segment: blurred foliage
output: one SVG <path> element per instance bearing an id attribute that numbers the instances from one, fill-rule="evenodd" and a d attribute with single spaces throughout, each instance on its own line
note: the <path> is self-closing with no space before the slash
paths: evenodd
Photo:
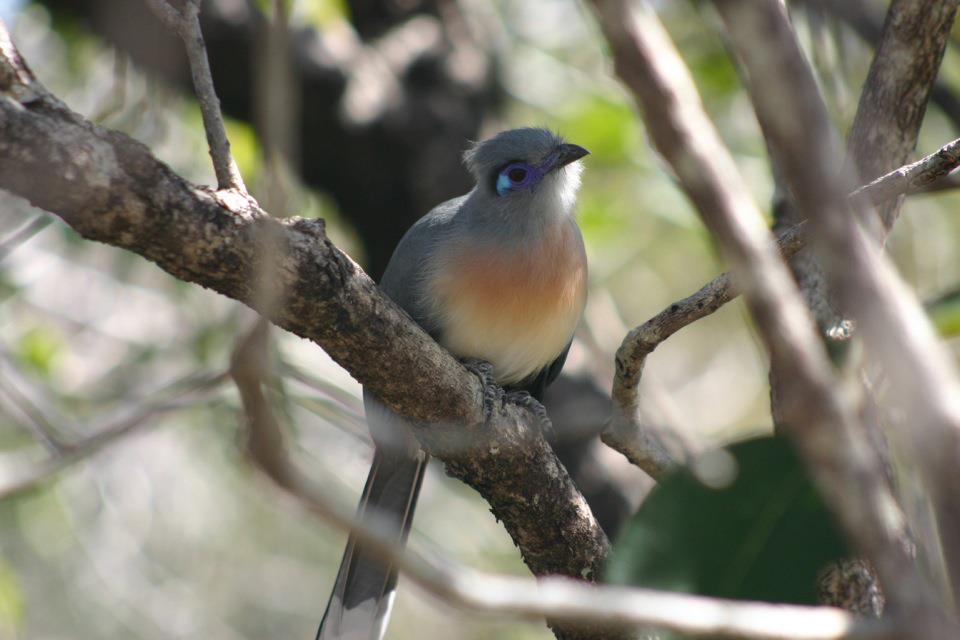
<path id="1" fill-rule="evenodd" d="M 611 583 L 685 592 L 724 598 L 800 604 L 818 604 L 816 585 L 819 572 L 830 563 L 848 556 L 848 550 L 806 471 L 786 440 L 778 437 L 764 437 L 732 445 L 728 449 L 705 454 L 690 468 L 680 469 L 662 480 L 649 494 L 623 534 L 618 538 L 607 564 L 605 579 Z"/>
<path id="2" fill-rule="evenodd" d="M 49 377 L 55 359 L 64 347 L 64 343 L 55 329 L 43 326 L 37 326 L 29 329 L 21 336 L 15 346 L 15 353 L 19 362 L 27 369 L 43 377 Z"/>
<path id="3" fill-rule="evenodd" d="M 927 310 L 935 326 L 941 335 L 945 337 L 955 337 L 960 336 L 960 289 L 944 296 L 927 305 Z"/>
<path id="4" fill-rule="evenodd" d="M 226 383 L 202 393 L 180 409 L 150 416 L 134 434 L 32 490 L 0 501 L 0 638 L 210 638 L 311 637 L 339 562 L 344 536 L 321 525 L 250 470 L 238 447 L 239 402 Z M 490 115 L 488 131 L 533 124 L 550 127 L 591 150 L 578 206 L 592 270 L 589 307 L 567 367 L 609 386 L 614 352 L 625 332 L 725 269 L 695 213 L 647 144 L 633 105 L 615 80 L 587 10 L 572 0 L 459 0 L 469 25 L 498 47 L 506 100 L 503 112 Z M 236 336 L 253 321 L 244 308 L 193 285 L 175 280 L 137 256 L 83 240 L 58 222 L 13 249 L 0 264 L 0 477 L 46 455 L 8 391 L 16 387 L 62 438 L 72 442 L 121 421 L 174 388 L 193 388 L 197 373 L 223 371 Z M 183 177 L 205 185 L 214 182 L 198 110 L 193 101 L 142 75 L 72 21 L 54 20 L 36 4 L 0 0 L 2 8 L 15 6 L 14 39 L 43 83 L 77 112 L 137 138 Z M 712 445 L 769 426 L 766 359 L 739 302 L 675 335 L 650 357 L 644 378 L 645 415 Z M 280 362 L 306 375 L 283 378 L 295 452 L 344 505 L 355 502 L 370 459 L 357 384 L 312 344 L 276 331 Z M 704 102 L 758 202 L 766 209 L 772 190 L 762 137 L 710 12 L 691 2 L 660 2 L 657 7 L 703 94 Z M 427 478 L 411 543 L 421 548 L 438 548 L 469 565 L 519 575 L 527 573 L 510 540 L 472 489 L 447 481 L 437 468 Z M 960 193 L 909 199 L 888 247 L 905 277 L 926 300 L 955 289 L 959 282 Z M 419 638 L 427 627 L 435 638 L 550 638 L 545 627 L 466 616 L 411 588 L 400 588 L 390 638 Z M 813 49 L 824 89 L 841 132 L 849 126 L 871 51 L 838 25 L 835 39 L 798 11 L 795 22 L 806 46 Z M 326 219 L 331 239 L 357 259 L 355 233 L 327 196 L 294 186 L 292 211 Z M 233 152 L 255 196 L 267 188 L 260 144 L 247 124 L 227 121 Z M 289 0 L 296 25 L 311 25 L 341 38 L 349 12 L 346 0 Z M 675 491 L 709 511 L 722 501 L 687 477 L 675 479 L 646 502 L 638 523 L 658 508 L 671 518 L 694 517 L 669 508 Z M 37 214 L 27 203 L 0 193 L 0 241 Z M 933 108 L 922 131 L 919 152 L 928 153 L 956 135 L 954 125 Z M 930 309 L 943 335 L 957 335 L 957 300 L 945 299 Z M 943 69 L 947 83 L 960 84 L 956 51 L 949 51 Z M 629 474 L 620 455 L 609 452 L 603 462 L 616 474 Z M 636 562 L 656 547 L 623 542 Z M 663 550 L 695 560 L 690 546 Z M 694 565 L 679 565 L 690 583 Z M 742 477 L 765 472 L 746 466 Z M 258 0 L 266 14 L 274 3 Z"/>
<path id="5" fill-rule="evenodd" d="M 4 637 L 13 637 L 16 633 L 16 629 L 21 626 L 23 618 L 23 609 L 22 596 L 17 581 L 16 576 L 1 556 L 0 559 L 0 634 Z"/>

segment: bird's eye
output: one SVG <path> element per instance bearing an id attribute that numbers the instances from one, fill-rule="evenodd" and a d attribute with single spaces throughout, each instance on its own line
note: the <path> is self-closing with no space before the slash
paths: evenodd
<path id="1" fill-rule="evenodd" d="M 526 178 L 527 174 L 527 170 L 522 168 L 512 168 L 507 174 L 510 180 L 515 183 L 520 183 Z"/>
<path id="2" fill-rule="evenodd" d="M 535 168 L 522 162 L 514 162 L 503 168 L 499 173 L 495 184 L 497 193 L 502 197 L 517 189 L 526 189 L 536 182 L 537 177 Z"/>

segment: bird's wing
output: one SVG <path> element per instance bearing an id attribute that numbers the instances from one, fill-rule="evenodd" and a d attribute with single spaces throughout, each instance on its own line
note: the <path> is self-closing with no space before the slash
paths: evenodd
<path id="1" fill-rule="evenodd" d="M 431 258 L 447 237 L 453 234 L 458 222 L 457 213 L 467 196 L 463 196 L 440 204 L 423 217 L 409 229 L 398 244 L 381 280 L 380 287 L 389 297 L 409 314 L 415 322 L 436 339 L 438 335 L 439 328 L 435 313 L 424 293 Z"/>

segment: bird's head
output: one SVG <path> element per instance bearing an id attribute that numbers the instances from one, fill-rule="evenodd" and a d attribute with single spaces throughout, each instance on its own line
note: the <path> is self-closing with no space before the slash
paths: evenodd
<path id="1" fill-rule="evenodd" d="M 464 155 L 465 164 L 477 180 L 478 188 L 501 209 L 521 208 L 528 211 L 557 210 L 567 213 L 572 211 L 583 165 L 578 160 L 589 153 L 585 148 L 567 143 L 556 134 L 541 128 L 522 128 L 502 132 L 490 139 L 474 144 Z"/>

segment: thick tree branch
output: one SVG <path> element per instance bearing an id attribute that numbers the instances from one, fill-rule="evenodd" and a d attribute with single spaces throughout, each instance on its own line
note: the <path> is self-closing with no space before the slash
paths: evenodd
<path id="1" fill-rule="evenodd" d="M 96 127 L 65 107 L 31 78 L 0 24 L 0 186 L 59 216 L 84 237 L 139 253 L 179 279 L 200 284 L 257 309 L 280 326 L 319 345 L 394 410 L 430 426 L 416 429 L 424 449 L 445 462 L 449 472 L 477 488 L 509 531 L 535 575 L 561 574 L 595 581 L 610 545 L 572 481 L 540 434 L 533 416 L 509 404 L 484 425 L 480 382 L 431 339 L 383 294 L 362 270 L 327 239 L 321 220 L 273 220 L 253 200 L 235 191 L 213 192 L 189 183 L 153 157 L 147 148 L 123 135 Z M 265 269 L 274 287 L 269 305 L 261 305 L 254 290 Z M 263 250 L 266 238 L 272 248 L 266 262 Z"/>
<path id="2" fill-rule="evenodd" d="M 909 420 L 894 432 L 906 450 L 912 453 L 931 490 L 954 582 L 960 580 L 960 506 L 956 502 L 955 479 L 960 457 L 960 387 L 955 370 L 943 352 L 922 310 L 879 251 L 858 227 L 847 202 L 841 151 L 815 83 L 778 0 L 751 2 L 715 0 L 733 45 L 750 79 L 748 87 L 762 128 L 778 165 L 782 168 L 802 214 L 810 221 L 811 235 L 838 298 L 853 315 L 863 333 L 868 353 L 877 358 L 891 379 L 890 395 Z M 866 555 L 876 562 L 891 604 L 929 611 L 930 602 L 921 583 L 905 589 L 905 584 L 913 581 L 914 567 L 883 566 L 897 554 L 879 556 L 876 549 Z"/>
<path id="3" fill-rule="evenodd" d="M 790 378 L 789 395 L 783 399 L 782 410 L 790 434 L 837 518 L 855 544 L 882 567 L 882 573 L 898 595 L 912 598 L 919 579 L 910 558 L 898 547 L 903 525 L 891 495 L 887 492 L 878 460 L 864 442 L 849 405 L 842 399 L 828 359 L 796 287 L 770 241 L 770 237 L 729 154 L 704 113 L 692 79 L 652 10 L 643 3 L 635 15 L 624 0 L 594 0 L 602 29 L 610 43 L 617 72 L 642 109 L 647 130 L 658 150 L 673 168 L 683 189 L 696 205 L 705 223 L 719 242 L 745 292 L 748 304 L 774 365 Z"/>
<path id="4" fill-rule="evenodd" d="M 349 21 L 317 27 L 293 24 L 290 39 L 293 82 L 291 129 L 303 140 L 324 142 L 303 145 L 291 167 L 306 185 L 328 194 L 358 232 L 363 246 L 365 270 L 376 279 L 381 274 L 401 236 L 416 220 L 437 203 L 466 192 L 473 184 L 457 162 L 468 140 L 477 140 L 484 116 L 497 104 L 500 92 L 491 58 L 496 38 L 485 38 L 466 23 L 457 3 L 432 0 L 367 0 L 350 3 Z M 270 136 L 256 116 L 256 67 L 263 57 L 261 46 L 269 37 L 270 24 L 254 0 L 204 0 L 200 17 L 217 93 L 226 115 L 252 124 L 260 137 Z M 37 0 L 54 14 L 54 24 L 80 24 L 121 51 L 144 72 L 189 91 L 190 73 L 175 34 L 164 28 L 142 0 Z M 390 216 L 383 216 L 383 202 L 390 202 Z"/>

